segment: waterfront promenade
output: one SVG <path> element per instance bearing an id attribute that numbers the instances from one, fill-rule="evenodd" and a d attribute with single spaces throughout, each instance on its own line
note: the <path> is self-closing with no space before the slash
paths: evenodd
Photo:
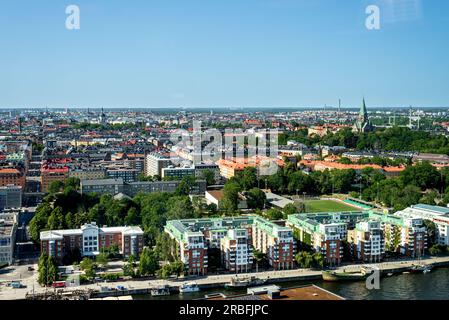
<path id="1" fill-rule="evenodd" d="M 68 288 L 64 290 L 84 290 L 91 289 L 100 291 L 101 287 L 109 287 L 114 288 L 118 286 L 124 286 L 128 294 L 134 294 L 140 292 L 147 292 L 149 288 L 161 285 L 168 285 L 172 287 L 178 287 L 184 283 L 191 282 L 196 282 L 200 287 L 207 288 L 222 288 L 224 284 L 229 283 L 234 274 L 222 274 L 220 275 L 210 275 L 202 277 L 182 277 L 178 279 L 156 280 L 133 280 L 113 282 L 104 282 Z M 270 283 L 293 281 L 309 281 L 321 279 L 321 271 L 317 270 L 303 269 L 294 269 L 292 270 L 253 272 L 238 275 L 242 277 L 253 276 L 266 280 Z M 0 300 L 8 300 L 25 299 L 26 293 L 43 293 L 46 291 L 53 291 L 54 289 L 40 287 L 37 282 L 37 271 L 33 275 L 25 279 L 20 279 L 22 283 L 26 288 L 16 289 L 6 286 L 4 282 L 0 287 Z M 387 262 L 372 264 L 363 264 L 379 268 L 382 273 L 393 272 L 402 272 L 413 265 L 419 262 L 416 260 L 399 260 L 397 261 Z M 434 257 L 420 260 L 419 263 L 445 266 L 449 265 L 449 257 Z M 362 264 L 347 265 L 338 267 L 337 270 L 355 270 L 361 267 Z M 14 281 L 19 279 L 10 279 Z"/>

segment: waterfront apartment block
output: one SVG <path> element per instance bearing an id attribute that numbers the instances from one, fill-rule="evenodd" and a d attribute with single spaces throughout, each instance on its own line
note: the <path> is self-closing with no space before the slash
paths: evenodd
<path id="1" fill-rule="evenodd" d="M 374 219 L 380 222 L 384 233 L 386 250 L 400 253 L 410 257 L 419 257 L 423 255 L 424 251 L 427 247 L 427 231 L 422 218 L 409 217 L 402 217 L 397 215 L 377 213 L 378 212 L 370 212 L 370 218 Z"/>
<path id="2" fill-rule="evenodd" d="M 356 228 L 348 231 L 347 240 L 351 250 L 351 254 L 358 260 L 366 262 L 380 262 L 385 254 L 385 241 L 380 221 L 371 220 L 369 221 L 361 222 L 356 225 Z"/>
<path id="3" fill-rule="evenodd" d="M 449 246 L 449 208 L 445 207 L 436 206 L 421 204 L 417 204 L 419 205 L 414 205 L 401 211 L 394 214 L 402 217 L 411 217 L 422 218 L 423 220 L 430 221 L 434 223 L 436 227 L 435 233 L 436 243 L 443 245 Z"/>
<path id="4" fill-rule="evenodd" d="M 164 230 L 178 243 L 179 251 L 178 253 L 186 268 L 187 274 L 206 274 L 208 266 L 207 250 L 213 248 L 219 248 L 221 253 L 221 261 L 226 269 L 233 272 L 246 272 L 252 269 L 254 248 L 266 254 L 271 266 L 276 269 L 288 269 L 293 267 L 294 263 L 295 246 L 290 228 L 281 226 L 256 216 L 243 216 L 239 217 L 200 219 L 192 219 L 168 221 Z"/>
<path id="5" fill-rule="evenodd" d="M 116 245 L 119 249 L 119 253 L 126 257 L 131 256 L 137 256 L 143 251 L 143 232 L 140 227 L 98 227 L 95 222 L 83 225 L 80 229 L 57 230 L 43 231 L 40 233 L 41 247 L 41 252 L 53 256 L 56 260 L 61 261 L 65 254 L 75 249 L 79 250 L 82 256 L 94 256 L 99 254 L 102 250 Z"/>
<path id="6" fill-rule="evenodd" d="M 346 239 L 347 235 L 347 222 L 333 222 L 329 220 L 325 220 L 321 223 L 315 220 L 310 219 L 308 215 L 304 214 L 288 215 L 287 224 L 293 229 L 298 240 L 311 247 L 314 251 L 322 253 L 327 263 L 331 265 L 336 265 L 340 264 L 343 257 L 343 250 L 342 241 Z"/>
<path id="7" fill-rule="evenodd" d="M 293 268 L 295 263 L 296 244 L 293 235 L 292 229 L 286 226 L 282 226 L 262 218 L 258 216 L 254 216 L 252 227 L 252 239 L 254 248 L 260 251 L 266 255 L 270 266 L 277 270 L 284 270 Z"/>
<path id="8" fill-rule="evenodd" d="M 226 236 L 221 239 L 221 250 L 223 266 L 229 271 L 239 273 L 243 272 L 247 272 L 251 270 L 253 265 L 253 248 L 251 242 L 251 238 L 248 229 L 242 228 L 238 228 L 236 229 L 229 229 Z"/>

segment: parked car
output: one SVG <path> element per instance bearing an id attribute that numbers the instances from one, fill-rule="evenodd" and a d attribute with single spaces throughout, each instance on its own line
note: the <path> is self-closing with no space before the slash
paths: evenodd
<path id="1" fill-rule="evenodd" d="M 122 285 L 118 285 L 116 288 L 117 290 L 122 291 L 127 290 L 125 289 L 127 288 Z"/>
<path id="2" fill-rule="evenodd" d="M 26 269 L 29 271 L 33 271 L 36 270 L 32 267 L 30 266 Z"/>

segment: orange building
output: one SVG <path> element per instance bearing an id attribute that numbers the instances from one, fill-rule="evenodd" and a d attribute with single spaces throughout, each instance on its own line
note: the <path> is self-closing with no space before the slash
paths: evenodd
<path id="1" fill-rule="evenodd" d="M 25 173 L 22 171 L 18 169 L 14 168 L 2 168 L 4 169 L 0 169 L 0 185 L 1 187 L 9 185 L 12 185 L 21 186 L 23 191 L 25 189 L 26 183 Z"/>
<path id="2" fill-rule="evenodd" d="M 255 157 L 245 158 L 219 159 L 217 162 L 218 167 L 219 165 L 220 175 L 227 179 L 234 177 L 238 171 L 242 171 L 248 167 L 255 167 L 262 166 L 270 161 L 276 161 L 277 165 L 281 167 L 285 164 L 283 160 L 279 159 L 260 156 L 253 156 Z"/>

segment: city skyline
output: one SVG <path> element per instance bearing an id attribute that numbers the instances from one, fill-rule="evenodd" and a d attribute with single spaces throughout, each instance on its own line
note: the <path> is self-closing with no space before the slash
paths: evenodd
<path id="1" fill-rule="evenodd" d="M 5 4 L 0 16 L 0 35 L 5 49 L 0 54 L 3 75 L 0 79 L 0 107 L 5 108 L 88 108 L 204 108 L 287 107 L 300 108 L 311 106 L 321 108 L 325 105 L 337 107 L 338 99 L 342 98 L 342 107 L 358 108 L 364 95 L 369 108 L 413 107 L 420 108 L 447 107 L 449 92 L 445 78 L 449 70 L 449 62 L 446 57 L 449 20 L 439 13 L 448 11 L 449 5 L 446 1 L 434 1 L 431 6 L 418 0 L 387 1 L 358 1 L 342 4 L 338 1 L 315 1 L 303 0 L 230 2 L 226 3 L 138 1 L 126 6 L 124 2 L 89 1 L 81 0 L 74 3 L 80 7 L 81 26 L 79 30 L 66 30 L 65 25 L 67 4 L 42 1 L 38 4 L 21 1 Z M 366 7 L 371 4 L 379 5 L 382 24 L 380 30 L 369 30 L 365 27 Z"/>

